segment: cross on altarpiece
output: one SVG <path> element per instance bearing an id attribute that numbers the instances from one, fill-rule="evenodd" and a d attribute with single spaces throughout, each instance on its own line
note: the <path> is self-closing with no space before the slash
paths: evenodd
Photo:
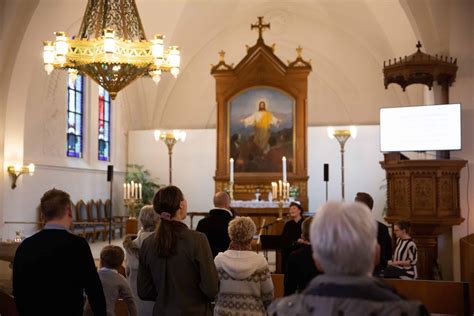
<path id="1" fill-rule="evenodd" d="M 263 30 L 266 28 L 270 29 L 270 23 L 264 24 L 263 23 L 263 16 L 259 16 L 261 17 L 258 17 L 258 23 L 256 24 L 251 24 L 251 30 L 256 29 L 257 27 L 259 34 L 259 40 L 260 40 L 264 39 L 262 37 Z"/>

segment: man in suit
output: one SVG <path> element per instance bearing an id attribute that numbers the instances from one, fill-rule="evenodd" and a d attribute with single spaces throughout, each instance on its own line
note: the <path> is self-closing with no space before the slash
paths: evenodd
<path id="1" fill-rule="evenodd" d="M 40 203 L 39 208 L 45 220 L 45 226 L 41 231 L 24 240 L 17 249 L 13 266 L 13 293 L 20 316 L 37 315 L 64 315 L 79 316 L 83 314 L 84 296 L 85 292 L 95 315 L 106 316 L 105 298 L 89 245 L 85 239 L 72 234 L 69 230 L 72 224 L 72 205 L 69 194 L 61 190 L 51 189 L 44 194 Z"/>
<path id="2" fill-rule="evenodd" d="M 287 263 L 284 278 L 284 295 L 287 296 L 298 292 L 302 292 L 313 278 L 319 274 L 314 262 L 312 255 L 312 250 L 310 242 L 310 228 L 313 217 L 308 217 L 303 222 L 301 227 L 302 231 L 301 238 L 302 240 L 300 248 L 290 253 Z"/>
<path id="3" fill-rule="evenodd" d="M 377 241 L 380 247 L 380 262 L 375 266 L 374 271 L 374 275 L 377 276 L 387 267 L 388 260 L 391 260 L 392 254 L 392 240 L 389 234 L 387 226 L 377 220 L 378 227 L 377 234 Z M 368 193 L 362 192 L 358 192 L 355 197 L 355 201 L 360 202 L 364 204 L 371 210 L 372 210 L 374 202 L 372 197 Z"/>
<path id="4" fill-rule="evenodd" d="M 196 229 L 196 230 L 205 234 L 209 242 L 212 251 L 213 257 L 216 257 L 219 252 L 223 252 L 228 249 L 230 242 L 227 229 L 229 223 L 234 216 L 230 210 L 230 196 L 224 192 L 219 192 L 215 194 L 213 201 L 215 208 L 210 211 L 208 216 L 200 220 Z"/>

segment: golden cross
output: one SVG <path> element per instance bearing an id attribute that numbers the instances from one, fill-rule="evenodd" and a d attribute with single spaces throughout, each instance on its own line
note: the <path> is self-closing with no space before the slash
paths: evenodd
<path id="1" fill-rule="evenodd" d="M 258 17 L 258 23 L 256 24 L 251 24 L 251 30 L 256 29 L 257 27 L 259 34 L 259 39 L 262 39 L 262 34 L 264 29 L 266 28 L 270 29 L 270 23 L 264 24 L 263 23 L 263 16 L 259 16 L 261 17 Z"/>

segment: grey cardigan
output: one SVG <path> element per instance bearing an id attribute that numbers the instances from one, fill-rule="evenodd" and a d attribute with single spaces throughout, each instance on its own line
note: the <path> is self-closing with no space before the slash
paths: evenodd
<path id="1" fill-rule="evenodd" d="M 140 248 L 139 265 L 137 281 L 138 294 L 141 299 L 155 301 L 153 315 L 212 315 L 211 303 L 218 292 L 218 278 L 211 250 L 207 239 L 204 234 L 183 227 L 178 236 L 175 253 L 167 258 L 157 257 L 156 249 L 155 233 L 145 240 Z"/>

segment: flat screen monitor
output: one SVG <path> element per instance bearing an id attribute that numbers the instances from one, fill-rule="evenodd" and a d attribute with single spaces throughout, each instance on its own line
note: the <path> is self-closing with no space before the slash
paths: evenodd
<path id="1" fill-rule="evenodd" d="M 441 105 L 432 105 L 390 108 L 380 108 L 380 144 L 382 152 L 453 150 L 461 150 L 461 104 L 443 104 Z"/>

